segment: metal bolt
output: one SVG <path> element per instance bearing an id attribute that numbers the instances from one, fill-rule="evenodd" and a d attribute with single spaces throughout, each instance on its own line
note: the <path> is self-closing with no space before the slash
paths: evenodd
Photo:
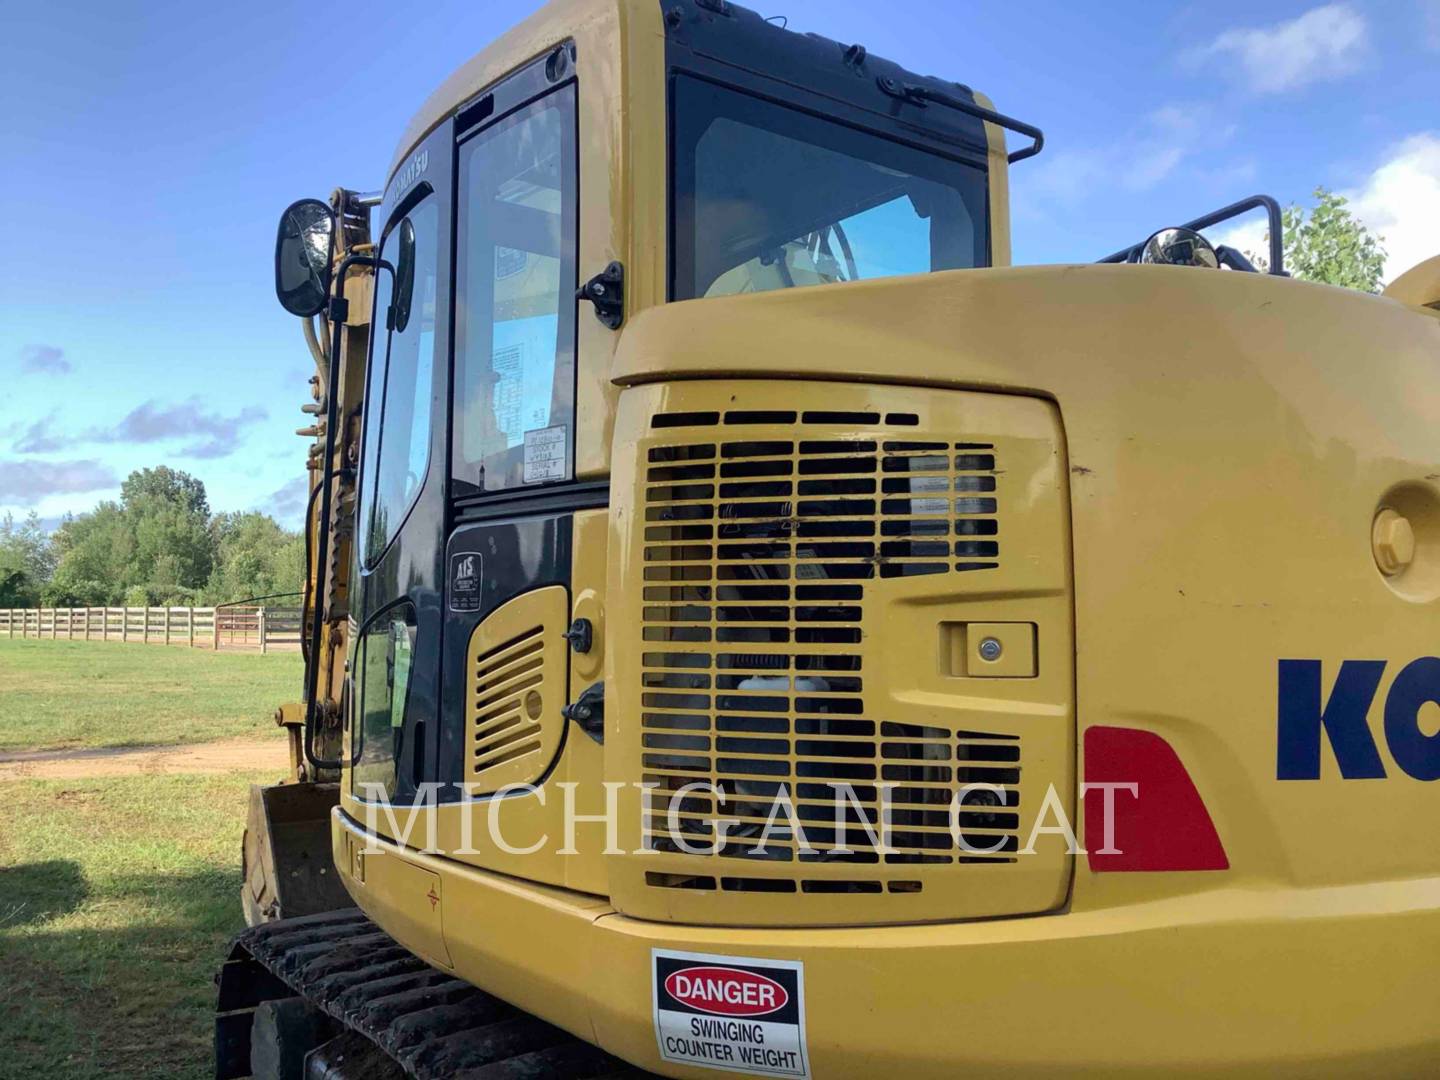
<path id="1" fill-rule="evenodd" d="M 980 642 L 978 649 L 979 654 L 982 659 L 991 662 L 998 660 L 1002 654 L 1003 648 L 1000 641 L 992 637 L 987 637 Z"/>
<path id="2" fill-rule="evenodd" d="M 1388 576 L 1398 575 L 1412 563 L 1415 555 L 1415 539 L 1413 527 L 1406 517 L 1390 508 L 1385 508 L 1376 516 L 1372 528 L 1372 542 L 1375 562 L 1382 573 Z"/>

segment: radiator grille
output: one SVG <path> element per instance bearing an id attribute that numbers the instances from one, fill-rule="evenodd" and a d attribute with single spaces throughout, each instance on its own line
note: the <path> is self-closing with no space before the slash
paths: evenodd
<path id="1" fill-rule="evenodd" d="M 933 438 L 903 429 L 919 424 L 913 413 L 751 411 L 667 414 L 653 416 L 653 428 L 686 427 L 686 440 L 649 446 L 642 472 L 644 565 L 640 702 L 642 779 L 656 788 L 645 796 L 643 837 L 651 850 L 690 854 L 697 848 L 769 866 L 749 877 L 726 871 L 646 875 L 651 886 L 739 891 L 919 892 L 923 882 L 903 877 L 906 865 L 1013 863 L 1018 845 L 1020 737 L 893 722 L 866 708 L 863 636 L 884 631 L 865 620 L 884 579 L 997 570 L 1002 560 L 995 446 L 991 442 Z M 761 852 L 756 842 L 781 797 L 792 804 L 804 841 L 778 816 Z M 854 866 L 854 880 L 806 878 L 803 867 L 822 863 Z M 959 790 L 974 783 L 995 788 L 965 792 L 952 833 L 951 804 Z M 744 425 L 767 425 L 763 437 L 745 439 Z M 717 817 L 733 822 L 720 839 L 709 822 Z M 696 440 L 694 428 L 710 426 L 715 437 Z M 846 785 L 838 822 L 835 786 Z M 716 789 L 677 794 L 696 782 Z"/>

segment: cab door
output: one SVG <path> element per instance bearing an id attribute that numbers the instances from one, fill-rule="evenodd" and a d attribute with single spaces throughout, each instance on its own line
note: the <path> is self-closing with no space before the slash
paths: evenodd
<path id="1" fill-rule="evenodd" d="M 415 154 L 418 168 L 400 173 L 380 212 L 378 250 L 383 266 L 377 271 L 358 478 L 351 615 L 354 629 L 349 664 L 350 767 L 346 794 L 363 803 L 410 803 L 429 777 L 443 628 L 440 616 L 440 543 L 444 518 L 443 431 L 434 421 L 444 396 L 444 351 L 449 214 L 432 178 L 444 172 L 431 152 Z"/>
<path id="2" fill-rule="evenodd" d="M 552 778 L 571 737 L 562 711 L 570 698 L 570 648 L 564 637 L 572 612 L 572 564 L 576 510 L 605 505 L 606 485 L 575 481 L 578 210 L 577 89 L 568 45 L 518 71 L 460 110 L 455 136 L 456 220 L 449 533 L 447 537 L 443 698 L 447 705 L 437 745 L 443 799 L 488 799 L 512 785 L 541 784 Z M 562 883 L 563 862 L 548 853 L 519 857 L 489 845 L 458 858 L 535 880 Z M 535 819 L 561 804 L 511 790 L 500 809 L 503 827 L 516 836 L 560 835 Z M 456 811 L 449 807 L 441 813 L 442 837 Z"/>

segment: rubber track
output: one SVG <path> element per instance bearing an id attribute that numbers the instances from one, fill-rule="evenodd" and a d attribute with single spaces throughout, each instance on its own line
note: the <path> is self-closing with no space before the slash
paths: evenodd
<path id="1" fill-rule="evenodd" d="M 355 907 L 338 911 L 260 924 L 245 931 L 236 938 L 231 960 L 255 959 L 299 995 L 348 1028 L 365 1035 L 417 1080 L 539 1080 L 545 1078 L 636 1080 L 653 1077 L 562 1030 L 521 1011 L 466 982 L 435 969 L 390 938 Z"/>

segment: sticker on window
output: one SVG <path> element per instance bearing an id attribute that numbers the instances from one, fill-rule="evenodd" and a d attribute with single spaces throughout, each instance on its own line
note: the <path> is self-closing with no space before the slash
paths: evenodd
<path id="1" fill-rule="evenodd" d="M 565 479 L 567 470 L 567 427 L 563 425 L 527 431 L 524 435 L 523 466 L 523 482 L 527 484 L 548 481 Z"/>
<path id="2" fill-rule="evenodd" d="M 810 1074 L 806 1049 L 802 963 L 795 962 L 656 950 L 652 950 L 652 982 L 654 1025 L 660 1057 L 667 1061 L 752 1075 L 808 1078 Z"/>

